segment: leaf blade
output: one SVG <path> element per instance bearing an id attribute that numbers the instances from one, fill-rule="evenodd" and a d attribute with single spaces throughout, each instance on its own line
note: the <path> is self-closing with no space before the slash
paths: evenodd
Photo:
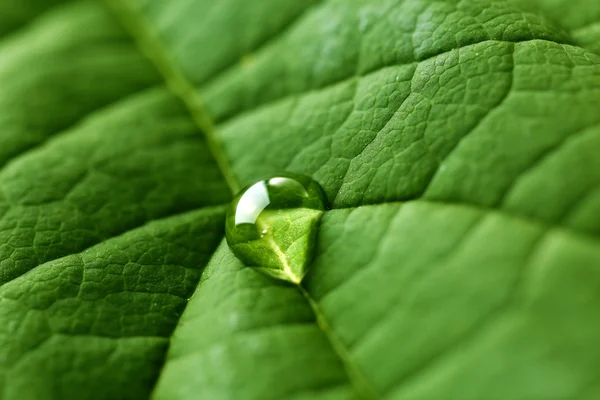
<path id="1" fill-rule="evenodd" d="M 180 97 L 197 85 L 224 144 L 224 161 L 233 160 L 233 174 L 248 182 L 257 179 L 262 172 L 291 168 L 317 177 L 337 206 L 349 209 L 328 212 L 322 226 L 319 253 L 306 289 L 322 311 L 323 318 L 377 394 L 392 398 L 485 394 L 492 388 L 500 398 L 574 396 L 593 380 L 595 355 L 582 352 L 575 343 L 593 343 L 597 326 L 579 334 L 563 327 L 589 320 L 594 311 L 598 232 L 595 164 L 598 57 L 563 43 L 573 42 L 564 29 L 537 14 L 501 2 L 329 2 L 316 6 L 300 2 L 288 9 L 274 0 L 256 3 L 259 11 L 246 21 L 238 18 L 243 8 L 223 6 L 210 30 L 234 37 L 252 29 L 251 40 L 241 45 L 225 40 L 222 52 L 211 53 L 205 35 L 185 37 L 192 29 L 176 19 L 193 20 L 209 2 L 139 3 L 171 55 L 173 66 L 182 70 L 185 90 L 174 90 Z M 188 310 L 201 310 L 179 326 L 156 396 L 168 397 L 171 389 L 184 399 L 202 391 L 213 397 L 283 395 L 351 398 L 362 394 L 353 389 L 339 354 L 315 323 L 314 310 L 295 295 L 267 294 L 268 304 L 291 305 L 296 314 L 268 316 L 277 307 L 250 311 L 241 325 L 231 324 L 246 304 L 235 304 L 226 310 L 233 321 L 225 321 L 197 304 L 218 304 L 233 275 L 244 285 L 250 283 L 253 297 L 274 283 L 248 274 L 221 248 L 204 274 L 198 291 L 213 294 L 193 299 Z M 163 179 L 178 179 L 150 208 L 154 215 L 123 224 L 125 210 L 140 210 L 138 203 L 119 197 L 92 226 L 102 234 L 89 245 L 158 216 L 184 209 L 218 204 L 229 196 L 203 141 L 190 140 L 204 154 L 202 167 L 191 155 L 181 158 L 163 153 Z M 88 121 L 11 164 L 0 180 L 8 182 L 8 198 L 27 204 L 58 200 L 63 210 L 70 210 L 60 196 L 70 192 L 68 170 L 60 169 L 64 182 L 49 181 L 41 190 L 21 176 L 46 175 L 33 162 L 50 147 L 55 154 L 76 154 L 74 136 L 88 141 L 86 129 L 125 130 L 116 117 L 113 125 Z M 114 378 L 118 371 L 103 371 L 97 381 L 112 384 L 98 391 L 80 381 L 56 398 L 74 397 L 77 389 L 102 399 L 111 389 L 142 398 L 152 383 L 150 367 L 140 364 L 123 372 L 133 383 L 130 389 Z M 156 146 L 176 124 L 186 134 L 198 133 L 188 114 L 197 108 L 190 100 L 187 111 L 175 106 L 172 121 L 163 114 L 175 101 L 160 88 L 151 94 L 139 93 L 139 114 L 131 116 L 133 122 L 150 112 L 169 122 Z M 140 325 L 140 341 L 131 339 L 125 361 L 143 355 L 156 369 L 166 343 L 147 343 L 143 336 L 157 327 Z M 154 174 L 140 169 L 144 145 L 130 150 L 136 161 L 118 163 L 116 169 L 140 179 L 131 189 L 140 195 Z M 83 208 L 107 201 L 107 193 L 128 192 L 124 178 L 115 190 L 97 181 L 75 203 Z M 221 355 L 228 352 L 227 340 L 236 340 L 243 322 L 259 328 L 254 336 L 233 349 L 243 363 Z M 49 260 L 88 247 L 79 242 L 58 244 L 47 239 L 50 249 L 40 257 Z M 37 368 L 60 381 L 62 365 L 46 355 L 29 366 L 30 377 Z M 532 374 L 518 374 L 518 365 L 530 365 L 544 377 L 561 375 L 546 387 Z M 218 347 L 217 356 L 202 358 L 200 330 Z M 221 194 L 213 198 L 194 178 L 194 172 L 213 174 L 208 183 Z M 283 318 L 282 335 L 259 332 L 272 319 Z M 226 373 L 217 368 L 198 379 L 194 368 L 228 362 Z M 68 353 L 94 366 L 99 358 L 84 349 Z M 58 338 L 55 349 L 95 338 Z M 23 272 L 37 263 L 31 254 L 9 254 L 16 260 L 27 260 Z M 443 315 L 414 315 L 424 307 L 449 310 Z M 486 358 L 513 365 L 498 375 Z M 555 292 L 576 293 L 583 293 L 561 305 Z M 12 290 L 28 276 L 37 276 L 36 269 L 3 286 Z M 219 278 L 220 290 L 210 289 L 221 267 L 232 275 Z M 189 353 L 188 363 L 176 369 L 177 353 Z M 9 388 L 14 396 L 32 389 L 20 384 Z M 261 145 L 250 155 L 241 154 L 253 140 Z M 268 356 L 272 364 L 252 364 L 258 354 Z M 101 356 L 110 346 L 104 338 L 97 345 Z M 519 279 L 522 267 L 527 265 L 536 272 Z M 156 108 L 144 102 L 150 97 L 163 99 Z M 407 343 L 397 343 L 392 336 L 403 332 Z M 563 336 L 541 332 L 534 322 Z M 132 137 L 146 131 L 133 123 Z M 174 326 L 171 310 L 160 313 Z M 492 277 L 481 274 L 481 265 L 488 266 Z M 24 234 L 18 230 L 8 235 L 12 241 Z M 342 32 L 334 44 L 332 26 Z M 160 260 L 160 254 L 149 254 L 145 261 Z M 340 24 L 325 24 L 332 13 Z M 565 187 L 547 176 L 562 176 Z M 405 282 L 407 295 L 393 285 Z M 468 273 L 485 282 L 479 288 Z M 217 72 L 240 57 L 241 63 Z M 121 334 L 117 326 L 107 324 L 106 329 Z M 527 290 L 512 288 L 524 280 Z M 339 184 L 340 171 L 351 171 Z M 447 288 L 436 277 L 456 284 Z M 292 375 L 276 370 L 283 364 Z M 24 240 L 29 248 L 37 236 Z M 109 113 L 98 111 L 98 121 Z M 167 165 L 179 158 L 181 166 Z M 162 84 L 153 77 L 148 85 Z M 99 293 L 111 289 L 100 284 Z M 366 300 L 356 302 L 356 292 Z"/>

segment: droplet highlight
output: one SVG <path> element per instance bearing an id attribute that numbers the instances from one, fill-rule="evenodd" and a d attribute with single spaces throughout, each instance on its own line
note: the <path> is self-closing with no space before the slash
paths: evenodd
<path id="1" fill-rule="evenodd" d="M 246 265 L 257 269 L 273 277 L 299 284 L 306 273 L 308 266 L 314 255 L 318 223 L 326 207 L 326 197 L 320 185 L 308 176 L 285 173 L 258 182 L 244 189 L 234 199 L 226 217 L 226 236 L 229 246 L 236 256 Z"/>

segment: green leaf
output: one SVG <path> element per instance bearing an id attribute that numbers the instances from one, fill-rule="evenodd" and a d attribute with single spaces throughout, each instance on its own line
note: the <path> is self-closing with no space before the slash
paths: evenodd
<path id="1" fill-rule="evenodd" d="M 519 5 L 535 11 L 544 13 L 548 18 L 559 22 L 565 29 L 569 31 L 573 41 L 579 45 L 588 49 L 600 55 L 600 4 L 593 0 L 577 0 L 573 1 L 559 0 L 517 0 Z"/>
<path id="2" fill-rule="evenodd" d="M 600 58 L 598 26 L 600 11 L 595 1 L 480 0 L 174 1 L 135 0 L 29 1 L 0 0 L 0 399 L 375 399 L 594 399 L 600 396 L 597 310 L 600 305 Z M 285 171 L 311 176 L 324 188 L 332 208 L 320 219 L 314 259 L 301 285 L 273 279 L 239 262 L 224 242 L 225 206 L 240 188 Z"/>

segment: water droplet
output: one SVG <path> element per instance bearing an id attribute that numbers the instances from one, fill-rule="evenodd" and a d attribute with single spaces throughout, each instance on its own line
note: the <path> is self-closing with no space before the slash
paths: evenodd
<path id="1" fill-rule="evenodd" d="M 317 225 L 326 205 L 326 197 L 319 184 L 307 176 L 285 173 L 258 182 L 244 189 L 234 199 L 227 215 L 226 226 L 226 239 L 232 251 L 247 266 L 254 267 L 271 276 L 296 283 L 301 281 L 314 254 Z"/>

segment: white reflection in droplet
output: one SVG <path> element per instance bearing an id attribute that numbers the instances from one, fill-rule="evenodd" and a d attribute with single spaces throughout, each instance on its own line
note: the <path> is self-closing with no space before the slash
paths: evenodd
<path id="1" fill-rule="evenodd" d="M 260 214 L 270 203 L 269 195 L 265 181 L 260 181 L 246 190 L 238 202 L 235 217 L 235 225 L 246 223 L 254 224 Z"/>
<path id="2" fill-rule="evenodd" d="M 288 178 L 282 177 L 276 177 L 268 180 L 268 184 L 274 186 L 282 185 L 287 183 L 294 182 L 296 182 Z"/>

